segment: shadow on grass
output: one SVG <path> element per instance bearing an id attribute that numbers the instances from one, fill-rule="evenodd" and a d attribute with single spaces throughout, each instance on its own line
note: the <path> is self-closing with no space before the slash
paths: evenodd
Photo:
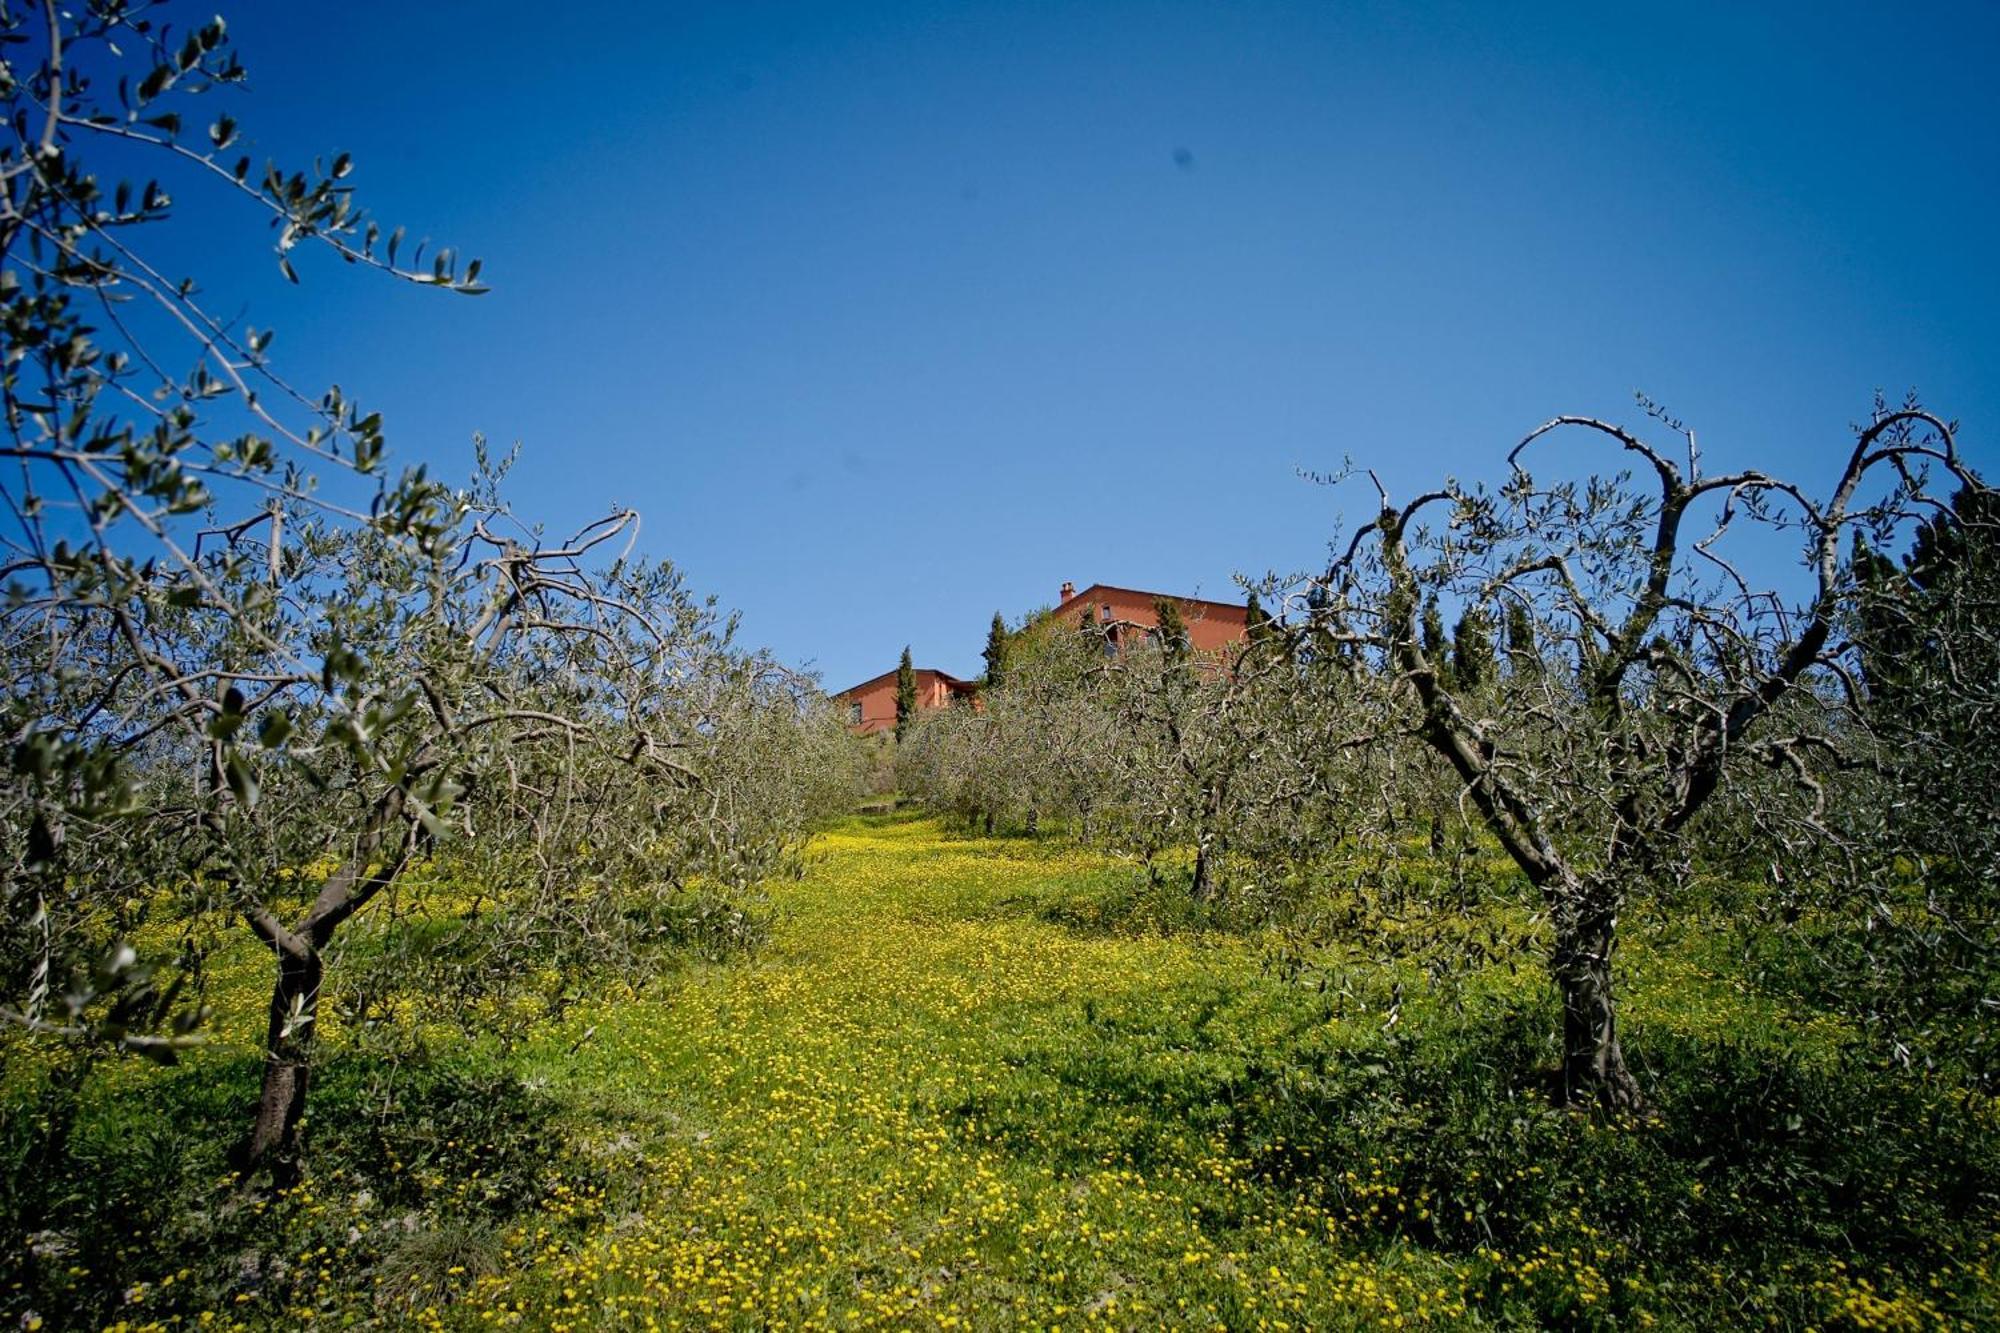
<path id="1" fill-rule="evenodd" d="M 300 1304 L 315 1305 L 342 1288 L 360 1307 L 429 1299 L 498 1261 L 498 1229 L 535 1209 L 558 1180 L 570 1191 L 594 1173 L 569 1156 L 556 1102 L 504 1072 L 417 1059 L 391 1063 L 346 1052 L 328 1059 L 316 1074 L 306 1126 L 306 1179 L 296 1192 L 272 1196 L 232 1178 L 227 1151 L 246 1126 L 261 1070 L 256 1059 L 165 1071 L 128 1088 L 85 1086 L 62 1158 L 47 1156 L 47 1116 L 8 1114 L 0 1131 L 0 1286 L 7 1315 L 38 1314 L 49 1328 L 94 1327 L 122 1318 L 164 1319 L 218 1308 L 269 1314 Z"/>
<path id="2" fill-rule="evenodd" d="M 1551 1107 L 1546 1092 L 1556 1018 L 1552 1004 L 1495 1005 L 1473 1018 L 1432 1012 L 1390 1030 L 1329 1026 L 1321 997 L 1301 997 L 1279 1033 L 1264 1010 L 1247 1031 L 1243 992 L 1219 988 L 1179 1003 L 1132 1004 L 1113 1014 L 1085 1010 L 1012 1053 L 1017 1077 L 956 1111 L 1006 1152 L 1070 1173 L 1089 1173 L 1107 1162 L 1195 1182 L 1190 1198 L 1205 1230 L 1224 1234 L 1261 1208 L 1301 1201 L 1326 1212 L 1339 1234 L 1380 1246 L 1412 1245 L 1492 1267 L 1495 1300 L 1545 1324 L 1576 1319 L 1575 1290 L 1602 1283 L 1601 1314 L 1614 1320 L 1667 1306 L 1697 1320 L 1738 1321 L 1749 1306 L 1797 1325 L 1825 1318 L 1828 1282 L 1851 1268 L 1973 1319 L 1992 1313 L 1985 1252 L 2000 1220 L 2000 1141 L 1991 1107 L 1946 1085 L 1848 1053 L 1816 1060 L 1764 1043 L 1633 1030 L 1628 1038 L 1659 1114 L 1650 1122 L 1615 1124 Z M 1268 1197 L 1205 1184 L 1218 1157 Z M 1560 1293 L 1523 1278 L 1567 1265 L 1571 1278 Z"/>

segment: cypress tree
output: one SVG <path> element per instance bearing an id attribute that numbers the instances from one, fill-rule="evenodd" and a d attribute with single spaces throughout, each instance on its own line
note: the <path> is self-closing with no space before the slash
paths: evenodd
<path id="1" fill-rule="evenodd" d="M 1915 652 L 1920 636 L 1911 605 L 1914 590 L 1911 579 L 1893 561 L 1878 552 L 1857 531 L 1850 565 L 1856 585 L 1856 637 L 1860 650 L 1861 671 L 1875 709 L 1895 709 L 1906 703 L 1914 674 Z"/>
<path id="2" fill-rule="evenodd" d="M 1270 637 L 1273 631 L 1271 618 L 1261 605 L 1258 595 L 1253 591 L 1249 595 L 1246 611 L 1246 628 L 1247 638 L 1253 643 L 1259 643 Z"/>
<path id="3" fill-rule="evenodd" d="M 917 695 L 910 649 L 907 645 L 902 653 L 897 672 L 896 695 L 896 718 L 895 733 L 899 741 L 904 737 L 917 712 Z"/>
<path id="4" fill-rule="evenodd" d="M 1476 690 L 1497 677 L 1497 662 L 1490 629 L 1483 609 L 1469 605 L 1462 613 L 1454 629 L 1453 641 L 1452 674 L 1456 687 L 1461 690 Z"/>
<path id="5" fill-rule="evenodd" d="M 1154 607 L 1162 650 L 1168 658 L 1177 661 L 1185 659 L 1191 647 L 1191 642 L 1186 624 L 1178 606 L 1171 598 L 1155 598 Z"/>
<path id="6" fill-rule="evenodd" d="M 1851 564 L 1856 590 L 1856 638 L 1861 651 L 1862 673 L 1876 709 L 1907 710 L 1923 705 L 1927 677 L 1935 683 L 1941 663 L 1963 656 L 1967 645 L 1941 641 L 1968 608 L 1991 604 L 1996 531 L 2000 531 L 2000 490 L 1968 483 L 1954 495 L 1950 511 L 1937 513 L 1921 523 L 1901 567 L 1873 548 L 1857 532 Z"/>
<path id="7" fill-rule="evenodd" d="M 1438 604 L 1434 596 L 1427 600 L 1423 608 L 1421 620 L 1421 635 L 1423 651 L 1430 660 L 1434 669 L 1442 675 L 1448 674 L 1450 668 L 1449 655 L 1449 642 L 1446 637 Z"/>
<path id="8" fill-rule="evenodd" d="M 1910 582 L 1927 593 L 1935 594 L 1965 577 L 1967 569 L 1989 563 L 1993 558 L 1994 531 L 2000 524 L 2000 489 L 1969 482 L 1953 495 L 1950 512 L 1934 514 L 1919 525 L 1905 565 Z"/>
<path id="9" fill-rule="evenodd" d="M 1524 601 L 1510 598 L 1505 619 L 1505 646 L 1511 673 L 1518 676 L 1534 670 L 1540 661 L 1531 615 Z"/>
<path id="10" fill-rule="evenodd" d="M 986 665 L 986 688 L 991 689 L 998 688 L 1003 682 L 1006 672 L 1008 648 L 1008 633 L 1002 614 L 996 610 L 989 631 L 989 636 L 983 654 Z"/>

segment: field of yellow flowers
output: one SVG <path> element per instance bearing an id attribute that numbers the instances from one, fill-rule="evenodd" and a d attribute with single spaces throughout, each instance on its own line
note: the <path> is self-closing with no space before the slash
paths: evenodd
<path id="1" fill-rule="evenodd" d="M 1342 1240 L 1341 1206 L 1329 1193 L 1272 1186 L 1213 1116 L 1163 1117 L 1141 1083 L 1096 1078 L 1105 1072 L 1173 1081 L 1182 1065 L 1228 1067 L 1280 1033 L 1286 1018 L 1241 990 L 1258 961 L 1235 941 L 1081 936 L 1038 921 L 1026 907 L 1046 881 L 1098 870 L 1088 855 L 942 838 L 931 824 L 909 823 L 826 837 L 823 865 L 790 895 L 776 945 L 752 965 L 721 968 L 668 997 L 579 1016 L 596 1034 L 575 1056 L 546 1052 L 548 1075 L 598 1105 L 641 1167 L 642 1188 L 577 1244 L 522 1237 L 517 1257 L 467 1293 L 484 1318 L 542 1326 L 947 1327 L 1180 1324 L 1287 1327 L 1462 1318 L 1467 1312 L 1466 1275 L 1417 1251 L 1357 1250 Z M 1227 1021 L 1239 1050 L 1133 1050 L 1144 1071 L 1091 1070 L 1117 1017 L 1198 1021 Z"/>
<path id="2" fill-rule="evenodd" d="M 1166 929 L 1131 906 L 1133 870 L 1094 853 L 1035 840 L 962 838 L 925 819 L 856 820 L 816 841 L 807 875 L 776 887 L 772 938 L 755 954 L 594 997 L 504 1050 L 471 1042 L 388 1116 L 356 1110 L 400 1085 L 356 1058 L 329 1057 L 309 1181 L 290 1197 L 250 1201 L 178 1127 L 138 1131 L 136 1102 L 221 1117 L 247 1075 L 120 1069 L 104 1075 L 128 1099 L 94 1131 L 103 1153 L 155 1153 L 154 1180 L 180 1176 L 212 1191 L 154 1236 L 93 1243 L 57 1227 L 25 1240 L 0 1317 L 25 1327 L 799 1328 L 1825 1327 L 1914 1329 L 1993 1326 L 1999 1130 L 1990 1102 L 1872 1064 L 1844 1024 L 1731 980 L 1700 936 L 1638 940 L 1628 961 L 1629 1040 L 1661 1104 L 1657 1122 L 1611 1126 L 1552 1110 L 1537 1083 L 1551 1012 L 1532 959 L 1503 956 L 1449 977 L 1420 946 L 1397 957 L 1393 938 L 1505 933 L 1525 917 L 1502 901 L 1443 918 L 1375 913 L 1373 962 L 1300 947 L 1273 930 Z"/>

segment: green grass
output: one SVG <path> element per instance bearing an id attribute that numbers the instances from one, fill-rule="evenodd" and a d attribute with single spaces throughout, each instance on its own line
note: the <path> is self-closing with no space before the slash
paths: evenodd
<path id="1" fill-rule="evenodd" d="M 312 1181 L 264 1217 L 186 1221 L 187 1209 L 254 1208 L 215 1182 L 202 1130 L 225 1124 L 254 1067 L 239 1049 L 198 1074 L 119 1067 L 93 1081 L 79 1149 L 117 1181 L 142 1178 L 118 1154 L 149 1123 L 173 1125 L 150 1170 L 195 1198 L 162 1213 L 160 1243 L 79 1239 L 125 1267 L 114 1282 L 51 1275 L 79 1257 L 19 1263 L 0 1320 L 69 1292 L 88 1319 L 291 1326 L 306 1320 L 485 1328 L 1564 1326 L 1976 1327 L 2000 1319 L 1991 1272 L 2000 1209 L 2000 1124 L 1991 1105 L 1949 1081 L 1885 1067 L 1842 1021 L 1733 979 L 1709 934 L 1637 931 L 1625 952 L 1627 1044 L 1661 1112 L 1656 1123 L 1612 1127 L 1550 1109 L 1543 1089 L 1554 1011 L 1531 955 L 1503 951 L 1473 970 L 1442 970 L 1464 940 L 1532 931 L 1526 912 L 1496 892 L 1465 914 L 1330 900 L 1326 912 L 1354 949 L 1273 929 L 1219 929 L 1107 857 L 1027 840 L 955 838 L 925 819 L 856 819 L 816 842 L 809 874 L 775 888 L 771 941 L 753 959 L 699 965 L 642 990 L 599 995 L 513 1049 L 473 1041 L 395 1075 L 335 1033 L 316 1099 Z M 102 1210 L 119 1186 L 98 1185 L 73 1207 Z M 363 1113 L 401 1088 L 394 1114 Z"/>

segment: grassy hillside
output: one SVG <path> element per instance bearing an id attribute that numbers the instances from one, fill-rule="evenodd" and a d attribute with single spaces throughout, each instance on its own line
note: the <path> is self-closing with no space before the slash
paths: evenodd
<path id="1" fill-rule="evenodd" d="M 178 1070 L 106 1065 L 90 1078 L 74 1138 L 81 1176 L 46 1185 L 60 1218 L 8 1254 L 0 1316 L 66 1324 L 293 1326 L 309 1320 L 475 1328 L 1574 1326 L 1978 1327 L 2000 1319 L 1992 1266 L 2000 1236 L 2000 1116 L 1946 1079 L 1891 1069 L 1837 1019 L 1736 981 L 1723 934 L 1637 930 L 1626 953 L 1628 1044 L 1656 1101 L 1657 1121 L 1614 1127 L 1550 1109 L 1542 1087 L 1553 1006 L 1533 956 L 1507 945 L 1535 929 L 1501 886 L 1433 918 L 1380 898 L 1326 903 L 1312 941 L 1278 930 L 1219 930 L 1103 857 L 1026 840 L 960 839 L 928 820 L 860 819 L 820 839 L 807 877 L 777 888 L 773 937 L 752 960 L 705 965 L 636 993 L 595 996 L 521 1043 L 457 1042 L 393 1068 L 355 1032 L 335 1033 L 314 1108 L 312 1178 L 292 1197 L 254 1200 L 229 1186 L 218 1149 L 254 1085 L 254 1056 L 226 1043 Z M 35 1110 L 53 1070 L 9 1048 L 5 1138 L 17 1182 L 34 1172 Z M 1484 942 L 1481 966 L 1448 968 L 1468 938 Z M 222 990 L 254 1026 L 255 987 Z"/>

